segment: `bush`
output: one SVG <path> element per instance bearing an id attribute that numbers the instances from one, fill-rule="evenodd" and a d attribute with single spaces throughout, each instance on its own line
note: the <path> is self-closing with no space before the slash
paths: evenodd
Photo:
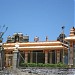
<path id="1" fill-rule="evenodd" d="M 67 68 L 67 65 L 60 63 L 56 64 L 52 64 L 46 63 L 48 64 L 39 63 L 35 64 L 37 63 L 21 63 L 21 65 L 19 66 L 24 67 L 44 67 L 57 68 Z"/>
<path id="2" fill-rule="evenodd" d="M 25 63 L 21 63 L 20 66 L 23 67 L 27 67 L 29 66 Z"/>
<path id="3" fill-rule="evenodd" d="M 44 67 L 43 63 L 37 63 L 37 67 Z"/>
<path id="4" fill-rule="evenodd" d="M 28 67 L 36 67 L 38 65 L 35 63 L 28 63 L 28 65 L 27 63 Z"/>
<path id="5" fill-rule="evenodd" d="M 67 68 L 67 65 L 62 63 L 58 63 L 57 66 L 59 68 Z"/>

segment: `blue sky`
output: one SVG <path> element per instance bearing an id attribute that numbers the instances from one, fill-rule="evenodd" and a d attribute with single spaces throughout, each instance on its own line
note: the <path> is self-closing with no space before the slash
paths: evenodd
<path id="1" fill-rule="evenodd" d="M 4 43 L 6 40 L 8 35 L 9 37 L 9 35 L 12 36 L 14 32 L 21 32 L 25 35 L 26 34 L 28 34 L 30 38 L 30 41 L 33 41 L 35 36 L 38 36 L 40 40 L 41 41 L 45 41 L 45 37 L 48 36 L 49 40 L 56 40 L 58 36 L 61 32 L 61 28 L 64 24 L 65 28 L 65 33 L 68 37 L 69 36 L 70 28 L 72 28 L 74 25 L 74 8 L 75 10 L 74 5 L 75 1 L 73 0 L 0 0 L 0 24 L 1 26 L 5 24 L 8 28 L 7 32 L 6 32 L 3 37 L 4 39 Z"/>

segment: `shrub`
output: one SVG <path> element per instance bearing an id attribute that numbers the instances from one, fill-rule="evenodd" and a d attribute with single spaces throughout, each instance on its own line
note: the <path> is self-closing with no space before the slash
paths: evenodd
<path id="1" fill-rule="evenodd" d="M 57 66 L 59 68 L 66 68 L 67 66 L 67 65 L 62 63 L 58 63 Z"/>
<path id="2" fill-rule="evenodd" d="M 25 63 L 21 63 L 20 66 L 23 67 L 27 67 L 29 66 Z"/>
<path id="3" fill-rule="evenodd" d="M 39 63 L 38 62 L 37 67 L 44 67 L 44 64 L 43 63 Z"/>
<path id="4" fill-rule="evenodd" d="M 21 63 L 20 66 L 23 67 L 44 67 L 57 68 L 67 68 L 67 65 L 65 64 L 60 63 L 56 64 L 52 64 L 46 63 L 48 64 L 39 63 L 35 64 L 37 63 Z"/>
<path id="5" fill-rule="evenodd" d="M 27 63 L 28 67 L 36 67 L 38 65 L 35 63 L 28 63 L 28 65 Z"/>

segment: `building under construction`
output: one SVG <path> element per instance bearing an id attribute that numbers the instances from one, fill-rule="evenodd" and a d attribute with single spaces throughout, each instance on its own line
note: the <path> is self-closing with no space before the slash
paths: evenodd
<path id="1" fill-rule="evenodd" d="M 8 36 L 7 39 L 6 43 L 3 43 L 1 46 L 4 52 L 4 65 L 7 67 L 11 66 L 15 66 L 15 65 L 17 66 L 21 63 L 23 62 L 28 63 L 43 63 L 47 64 L 45 63 L 55 64 L 61 62 L 65 64 L 66 64 L 70 65 L 75 66 L 75 28 L 73 28 L 75 27 L 71 28 L 69 37 L 66 37 L 66 36 L 63 32 L 59 35 L 55 41 L 52 41 L 48 40 L 48 36 L 46 36 L 46 40 L 44 41 L 39 41 L 39 37 L 36 36 L 34 39 L 34 42 L 30 42 L 29 40 L 29 36 L 28 35 L 24 35 L 21 33 L 14 33 L 13 36 Z"/>

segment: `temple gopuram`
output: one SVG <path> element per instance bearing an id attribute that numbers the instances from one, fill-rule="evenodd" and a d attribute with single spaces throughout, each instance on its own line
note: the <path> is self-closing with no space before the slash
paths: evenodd
<path id="1" fill-rule="evenodd" d="M 75 27 L 71 28 L 69 37 L 66 37 L 66 36 L 63 32 L 59 35 L 55 41 L 50 41 L 48 40 L 48 36 L 46 36 L 46 40 L 44 41 L 39 41 L 39 37 L 36 36 L 34 39 L 34 41 L 32 42 L 29 41 L 29 37 L 28 35 L 24 35 L 21 33 L 14 33 L 12 37 L 10 36 L 7 37 L 7 39 L 6 43 L 3 43 L 2 45 L 4 52 L 5 57 L 4 59 L 5 65 L 6 67 L 18 65 L 22 62 L 29 63 L 43 63 L 47 64 L 45 63 L 55 64 L 61 62 L 64 64 L 67 64 L 73 66 L 75 65 L 75 28 L 73 28 Z"/>

